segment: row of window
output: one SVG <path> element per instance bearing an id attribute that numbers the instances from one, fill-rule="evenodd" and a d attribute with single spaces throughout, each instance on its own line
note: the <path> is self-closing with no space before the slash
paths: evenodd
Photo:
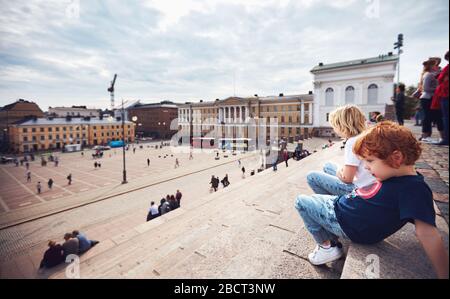
<path id="1" fill-rule="evenodd" d="M 376 105 L 378 102 L 378 86 L 375 84 L 370 84 L 367 90 L 368 96 L 368 104 L 371 105 Z M 345 103 L 348 104 L 354 104 L 355 102 L 355 88 L 352 86 L 348 86 L 345 90 Z M 327 88 L 325 94 L 325 102 L 326 106 L 333 106 L 335 105 L 334 100 L 334 89 L 332 88 Z"/>
<path id="2" fill-rule="evenodd" d="M 44 136 L 46 135 L 41 135 L 40 138 L 41 141 L 43 141 L 47 139 L 49 140 L 53 140 L 53 136 L 52 135 Z M 69 138 L 74 138 L 75 135 L 77 137 L 75 138 L 80 138 L 80 134 L 75 134 L 77 135 L 71 134 L 67 135 L 65 134 L 61 136 L 64 138 L 62 139 L 67 139 L 67 136 L 69 136 Z M 28 136 L 23 136 L 23 140 L 24 142 L 28 142 L 29 140 Z M 36 142 L 37 138 L 36 136 L 32 136 L 31 140 Z M 55 140 L 60 140 L 60 135 L 56 135 L 55 138 Z M 81 134 L 82 138 L 86 138 L 86 134 Z"/>
<path id="3" fill-rule="evenodd" d="M 66 130 L 73 131 L 77 131 L 81 129 L 85 129 L 88 127 L 84 126 L 78 126 L 76 127 L 62 127 L 62 131 L 68 131 Z M 100 129 L 121 129 L 121 125 L 116 125 L 118 126 L 99 126 Z M 22 128 L 22 132 L 24 133 L 28 133 L 30 129 L 26 128 Z M 31 128 L 31 130 L 30 131 L 34 133 L 38 131 L 38 128 Z M 49 132 L 53 132 L 53 127 L 47 127 L 47 131 Z M 45 132 L 45 127 L 40 127 L 39 130 L 39 132 Z M 60 127 L 55 127 L 55 132 L 59 132 L 60 131 Z M 97 126 L 93 126 L 93 129 L 96 130 L 97 128 Z M 130 128 L 130 125 L 126 125 L 126 128 Z"/>
<path id="4" fill-rule="evenodd" d="M 106 136 L 110 136 L 110 132 L 106 132 L 106 134 L 104 132 L 100 132 L 102 133 L 97 135 L 96 131 L 93 135 L 95 137 L 99 136 L 104 137 L 106 135 Z M 111 136 L 116 136 L 114 135 L 121 136 L 122 136 L 122 132 L 121 131 L 117 132 L 113 132 L 115 131 L 111 132 Z M 128 135 L 130 135 L 130 131 L 127 131 Z"/>
<path id="5" fill-rule="evenodd" d="M 66 130 L 73 131 L 79 131 L 80 129 L 80 127 L 62 127 L 62 131 L 68 131 Z M 29 132 L 28 128 L 23 128 L 22 131 L 23 133 L 27 133 Z M 39 132 L 45 132 L 45 128 L 44 127 L 40 127 L 42 128 L 39 128 Z M 34 133 L 37 132 L 37 128 L 31 128 L 31 130 L 30 131 Z M 53 132 L 53 127 L 48 127 L 47 130 L 49 132 Z M 59 132 L 60 131 L 60 127 L 55 127 L 55 132 Z M 85 127 L 84 127 L 81 129 L 85 129 Z"/>
<path id="6" fill-rule="evenodd" d="M 291 105 L 285 105 L 279 106 L 281 105 L 277 105 L 273 106 L 262 106 L 261 108 L 261 112 L 268 112 L 289 111 L 301 111 L 301 105 L 295 105 L 297 106 Z M 204 114 L 212 114 L 216 113 L 217 114 L 219 113 L 219 109 L 215 108 L 210 108 L 212 109 L 201 109 L 201 113 Z M 304 107 L 305 111 L 309 111 L 309 105 L 305 105 Z M 253 113 L 257 112 L 256 111 L 256 107 L 252 106 L 254 107 L 251 107 Z M 180 115 L 186 115 L 188 114 L 180 110 Z M 230 111 L 232 110 L 227 110 Z"/>
<path id="7" fill-rule="evenodd" d="M 45 136 L 46 135 L 43 135 L 39 136 L 41 141 L 43 141 L 47 139 L 52 141 L 54 137 L 56 141 L 60 139 L 60 135 L 56 135 L 56 136 L 51 135 Z M 81 134 L 77 133 L 76 135 L 74 134 L 68 134 L 70 135 L 63 134 L 62 137 L 63 139 L 67 139 L 67 135 L 70 138 L 74 138 L 74 136 L 76 136 L 76 138 L 80 138 L 81 135 L 83 137 L 81 138 L 86 138 L 86 134 L 85 133 Z M 111 132 L 111 135 L 109 131 L 106 134 L 102 132 L 101 134 L 98 134 L 102 136 L 100 137 L 109 136 L 121 136 L 121 132 Z M 23 140 L 24 142 L 28 142 L 29 140 L 28 136 L 23 136 Z M 32 136 L 31 140 L 34 141 L 38 140 L 36 136 Z M 97 137 L 97 133 L 93 133 L 94 137 Z M 130 131 L 128 131 L 128 135 L 130 135 Z"/>

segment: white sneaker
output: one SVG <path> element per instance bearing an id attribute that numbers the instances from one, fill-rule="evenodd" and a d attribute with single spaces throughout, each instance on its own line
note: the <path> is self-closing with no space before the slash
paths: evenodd
<path id="1" fill-rule="evenodd" d="M 432 143 L 436 142 L 436 140 L 430 137 L 425 137 L 427 138 L 423 138 L 422 141 L 422 142 L 427 143 Z"/>
<path id="2" fill-rule="evenodd" d="M 308 255 L 308 258 L 311 264 L 318 266 L 321 265 L 331 262 L 335 261 L 341 258 L 344 254 L 343 250 L 337 246 L 328 248 L 325 248 L 319 245 L 317 245 L 314 251 Z"/>

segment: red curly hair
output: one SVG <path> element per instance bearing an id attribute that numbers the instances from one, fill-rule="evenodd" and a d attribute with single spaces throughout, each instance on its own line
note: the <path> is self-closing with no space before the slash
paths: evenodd
<path id="1" fill-rule="evenodd" d="M 422 151 L 422 147 L 410 130 L 391 121 L 384 121 L 366 130 L 357 140 L 353 148 L 353 152 L 357 155 L 363 158 L 372 155 L 382 160 L 391 167 L 397 168 L 392 159 L 392 154 L 396 151 L 401 152 L 403 156 L 403 164 L 409 166 L 414 165 L 416 161 L 420 158 Z"/>

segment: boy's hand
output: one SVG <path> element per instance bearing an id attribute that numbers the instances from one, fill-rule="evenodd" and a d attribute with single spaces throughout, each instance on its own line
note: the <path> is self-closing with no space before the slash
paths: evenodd
<path id="1" fill-rule="evenodd" d="M 416 219 L 415 221 L 416 235 L 418 239 L 423 247 L 435 270 L 438 278 L 443 279 L 449 279 L 449 262 L 448 253 L 447 253 L 440 234 L 437 229 L 437 228 L 425 222 Z"/>

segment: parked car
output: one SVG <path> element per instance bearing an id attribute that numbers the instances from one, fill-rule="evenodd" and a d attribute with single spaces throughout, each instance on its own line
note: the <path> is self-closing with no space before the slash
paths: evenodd
<path id="1" fill-rule="evenodd" d="M 12 163 L 14 162 L 14 158 L 13 158 L 2 156 L 1 159 L 1 163 L 4 164 Z"/>
<path id="2" fill-rule="evenodd" d="M 94 145 L 93 150 L 100 151 L 110 150 L 112 148 L 109 146 L 95 146 Z"/>

